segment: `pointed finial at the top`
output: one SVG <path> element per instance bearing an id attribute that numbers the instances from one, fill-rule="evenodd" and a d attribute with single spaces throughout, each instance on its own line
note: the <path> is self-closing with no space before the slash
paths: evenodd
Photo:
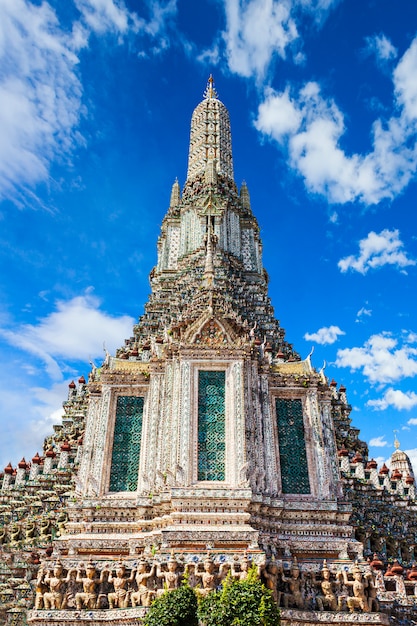
<path id="1" fill-rule="evenodd" d="M 400 445 L 400 443 L 397 437 L 396 432 L 395 430 L 394 433 L 394 446 L 396 450 L 399 449 Z"/>
<path id="2" fill-rule="evenodd" d="M 211 73 L 204 93 L 204 98 L 207 99 L 217 99 L 218 95 L 216 90 L 214 86 L 214 80 L 212 75 Z"/>

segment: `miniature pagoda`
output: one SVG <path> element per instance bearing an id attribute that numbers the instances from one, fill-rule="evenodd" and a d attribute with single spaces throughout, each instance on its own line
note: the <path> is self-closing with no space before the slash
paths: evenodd
<path id="1" fill-rule="evenodd" d="M 203 99 L 192 114 L 187 178 L 183 190 L 175 181 L 158 242 L 158 260 L 150 275 L 151 291 L 144 313 L 123 346 L 90 373 L 89 378 L 70 385 L 63 423 L 45 443 L 44 455 L 5 468 L 0 500 L 0 518 L 3 529 L 2 548 L 8 572 L 36 582 L 36 598 L 27 591 L 7 597 L 0 568 L 0 594 L 7 623 L 23 624 L 29 607 L 28 624 L 53 625 L 78 623 L 134 624 L 164 586 L 176 585 L 185 571 L 191 571 L 204 593 L 219 585 L 227 570 L 243 576 L 249 561 L 255 564 L 284 609 L 308 612 L 317 608 L 349 612 L 367 612 L 366 622 L 387 623 L 378 611 L 379 604 L 391 602 L 377 558 L 370 564 L 363 559 L 373 551 L 411 562 L 414 557 L 408 540 L 408 553 L 401 554 L 401 543 L 384 544 L 382 516 L 391 509 L 407 507 L 407 532 L 417 528 L 413 472 L 405 454 L 397 450 L 396 464 L 382 476 L 350 421 L 346 390 L 313 369 L 309 358 L 302 360 L 285 338 L 268 296 L 268 278 L 262 264 L 262 246 L 246 183 L 238 191 L 234 179 L 229 115 L 210 78 Z M 382 528 L 377 532 L 361 508 L 365 501 L 370 508 L 376 500 Z M 328 604 L 322 587 L 329 578 L 340 595 Z M 406 585 L 401 577 L 393 592 L 414 597 L 414 582 Z M 15 515 L 10 505 L 14 498 L 21 504 L 22 516 Z M 348 590 L 363 577 L 361 596 Z M 26 567 L 15 568 L 18 558 Z"/>

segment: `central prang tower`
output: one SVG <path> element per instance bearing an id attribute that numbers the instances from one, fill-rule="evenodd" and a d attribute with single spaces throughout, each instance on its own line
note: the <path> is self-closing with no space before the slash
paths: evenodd
<path id="1" fill-rule="evenodd" d="M 194 559 L 210 551 L 225 561 L 240 551 L 287 560 L 293 557 L 307 564 L 358 556 L 359 550 L 348 521 L 350 510 L 340 497 L 339 474 L 331 407 L 332 391 L 323 375 L 312 368 L 309 358 L 302 360 L 285 339 L 285 333 L 275 317 L 267 292 L 268 278 L 262 264 L 262 247 L 246 184 L 238 191 L 234 181 L 229 113 L 218 97 L 210 77 L 203 99 L 192 115 L 187 179 L 182 191 L 175 181 L 159 238 L 157 264 L 150 274 L 151 292 L 144 313 L 123 347 L 90 374 L 89 403 L 75 500 L 70 506 L 66 533 L 56 543 L 64 559 L 125 559 L 125 564 L 141 555 L 179 553 Z"/>

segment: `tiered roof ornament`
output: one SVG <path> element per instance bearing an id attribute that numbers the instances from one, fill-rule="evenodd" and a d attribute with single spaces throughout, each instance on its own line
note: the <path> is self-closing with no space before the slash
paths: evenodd
<path id="1" fill-rule="evenodd" d="M 212 75 L 210 75 L 206 88 L 203 95 L 205 99 L 218 99 L 218 95 L 217 91 L 214 86 L 214 80 Z"/>
<path id="2" fill-rule="evenodd" d="M 399 475 L 404 478 L 409 477 L 414 480 L 414 474 L 412 464 L 409 457 L 405 452 L 400 449 L 400 443 L 395 432 L 394 444 L 395 450 L 391 456 L 391 470 L 392 474 L 396 473 L 396 475 Z"/>

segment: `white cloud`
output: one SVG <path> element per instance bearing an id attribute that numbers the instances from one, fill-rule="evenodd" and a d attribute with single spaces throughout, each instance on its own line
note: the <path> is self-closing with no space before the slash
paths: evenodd
<path id="1" fill-rule="evenodd" d="M 76 5 L 81 13 L 80 20 L 72 24 L 72 30 L 63 30 L 54 10 L 48 2 L 34 3 L 29 0 L 0 0 L 0 103 L 0 200 L 7 198 L 19 204 L 39 202 L 32 190 L 40 183 L 48 181 L 51 163 L 70 160 L 74 148 L 85 142 L 78 131 L 80 119 L 85 110 L 82 101 L 83 89 L 78 74 L 79 50 L 88 46 L 88 40 L 92 31 L 101 35 L 107 32 L 117 33 L 120 37 L 129 31 L 149 37 L 156 42 L 154 54 L 166 45 L 165 30 L 167 21 L 176 11 L 175 0 L 164 3 L 154 1 L 150 3 L 150 16 L 147 22 L 127 10 L 122 0 L 76 0 Z"/>
<path id="2" fill-rule="evenodd" d="M 16 329 L 0 328 L 0 335 L 10 344 L 39 358 L 45 363 L 48 374 L 55 380 L 61 380 L 63 366 L 58 360 L 84 360 L 88 362 L 90 358 L 96 358 L 103 355 L 103 341 L 110 351 L 114 351 L 117 346 L 121 345 L 124 338 L 131 335 L 131 331 L 134 320 L 128 316 L 113 317 L 99 309 L 100 301 L 91 295 L 87 294 L 68 301 L 57 301 L 55 310 L 39 321 L 37 325 L 28 324 Z"/>
<path id="3" fill-rule="evenodd" d="M 293 5 L 297 6 L 298 5 L 302 7 L 307 11 L 309 11 L 314 14 L 315 18 L 320 21 L 325 17 L 325 14 L 337 5 L 342 0 L 296 0 Z"/>
<path id="4" fill-rule="evenodd" d="M 364 376 L 372 383 L 387 383 L 400 380 L 406 377 L 412 377 L 417 375 L 417 349 L 406 344 L 399 348 L 397 347 L 398 341 L 392 337 L 391 333 L 381 333 L 370 337 L 362 347 L 347 348 L 338 350 L 335 364 L 338 367 L 348 367 L 353 371 L 358 370 L 362 370 Z"/>
<path id="5" fill-rule="evenodd" d="M 387 390 L 382 398 L 378 400 L 370 400 L 366 403 L 376 410 L 384 410 L 391 406 L 398 410 L 409 410 L 416 406 L 417 406 L 417 394 L 414 392 L 404 392 L 390 388 Z"/>
<path id="6" fill-rule="evenodd" d="M 9 348 L 2 344 L 0 367 L 4 373 L 0 381 L 0 421 L 4 444 L 0 444 L 0 469 L 11 460 L 14 464 L 24 456 L 28 461 L 38 449 L 41 453 L 44 437 L 51 434 L 53 424 L 60 423 L 62 412 L 62 402 L 67 399 L 69 381 L 73 378 L 76 382 L 82 373 L 86 379 L 90 369 L 89 360 L 93 358 L 98 366 L 104 358 L 103 340 L 111 353 L 123 343 L 124 338 L 131 335 L 133 318 L 111 316 L 101 310 L 99 301 L 89 293 L 65 302 L 58 302 L 50 313 L 35 324 L 18 326 L 9 318 L 5 318 L 0 328 L 0 338 L 9 343 Z"/>
<path id="7" fill-rule="evenodd" d="M 408 425 L 417 425 L 417 418 L 410 418 L 407 422 Z"/>
<path id="8" fill-rule="evenodd" d="M 363 317 L 370 317 L 372 314 L 372 310 L 364 307 L 360 307 L 362 308 L 357 312 L 356 317 L 356 322 L 360 322 Z"/>
<path id="9" fill-rule="evenodd" d="M 330 10 L 338 4 L 341 0 L 225 0 L 226 29 L 222 36 L 226 47 L 226 56 L 230 71 L 245 77 L 253 77 L 258 81 L 263 78 L 275 57 L 285 58 L 288 50 L 300 37 L 298 25 L 301 13 L 310 15 L 317 25 L 321 25 L 327 16 Z M 293 61 L 297 64 L 302 63 L 305 57 L 301 50 L 294 50 Z"/>
<path id="10" fill-rule="evenodd" d="M 36 381 L 43 386 L 33 387 L 33 381 L 21 372 L 14 370 L 14 376 L 10 375 L 6 381 L 4 376 L 0 383 L 0 418 L 2 437 L 0 444 L 0 470 L 10 461 L 15 464 L 25 455 L 26 460 L 30 460 L 36 451 L 41 452 L 44 438 L 52 433 L 53 425 L 61 423 L 62 407 L 62 402 L 67 399 L 68 385 L 73 377 L 76 382 L 82 372 L 87 377 L 89 366 L 81 364 L 81 370 L 75 369 L 70 377 L 66 376 L 64 381 L 54 382 L 48 387 L 49 378 L 41 371 Z"/>
<path id="11" fill-rule="evenodd" d="M 218 64 L 220 60 L 220 52 L 218 43 L 215 43 L 212 48 L 204 50 L 196 56 L 196 60 L 201 63 L 208 66 L 214 66 Z M 195 56 L 195 46 L 188 44 L 188 56 Z"/>
<path id="12" fill-rule="evenodd" d="M 377 61 L 388 61 L 396 58 L 398 53 L 396 49 L 388 38 L 383 34 L 365 38 L 366 40 L 366 46 L 365 53 L 370 54 L 375 54 Z"/>
<path id="13" fill-rule="evenodd" d="M 403 113 L 406 120 L 415 124 L 417 117 L 417 84 L 415 79 L 417 63 L 417 38 L 415 38 L 395 69 L 394 74 L 394 85 L 397 99 L 399 104 L 403 106 Z M 414 150 L 415 153 L 415 145 Z"/>
<path id="14" fill-rule="evenodd" d="M 349 269 L 364 274 L 370 269 L 380 268 L 386 265 L 393 265 L 398 269 L 416 265 L 416 261 L 407 257 L 406 253 L 403 250 L 403 242 L 399 239 L 399 230 L 391 230 L 385 229 L 378 234 L 372 231 L 363 239 L 359 243 L 359 252 L 358 256 L 351 255 L 342 259 L 338 263 L 339 270 L 346 273 Z"/>
<path id="15" fill-rule="evenodd" d="M 2 69 L 0 77 L 0 197 L 10 197 L 19 185 L 33 185 L 47 178 L 50 161 L 70 152 L 77 140 L 77 136 L 74 130 L 78 124 L 81 111 L 81 98 L 82 88 L 76 73 L 78 60 L 71 48 L 71 37 L 60 29 L 56 15 L 48 3 L 35 5 L 25 0 L 2 0 L 0 11 L 0 62 Z"/>
<path id="16" fill-rule="evenodd" d="M 168 21 L 176 15 L 177 11 L 177 0 L 153 0 L 149 3 L 151 11 L 151 18 L 145 28 L 147 33 L 156 38 L 161 38 L 165 39 L 165 34 Z M 165 44 L 161 47 L 166 47 Z"/>
<path id="17" fill-rule="evenodd" d="M 40 449 L 46 436 L 50 435 L 53 429 L 53 425 L 61 423 L 64 412 L 62 405 L 63 401 L 66 400 L 68 392 L 68 381 L 53 384 L 50 388 L 38 387 L 28 389 L 32 402 L 32 408 L 29 420 L 26 425 L 26 433 L 23 437 L 22 443 L 29 445 L 35 446 L 36 449 Z"/>
<path id="18" fill-rule="evenodd" d="M 334 101 L 323 96 L 319 84 L 310 81 L 297 93 L 293 93 L 288 86 L 282 93 L 268 89 L 265 93 L 263 102 L 259 105 L 255 127 L 263 134 L 277 142 L 287 154 L 290 166 L 302 176 L 309 191 L 326 197 L 329 202 L 337 204 L 359 201 L 366 205 L 379 203 L 384 198 L 392 199 L 400 193 L 415 176 L 417 168 L 417 85 L 414 78 L 417 72 L 417 39 L 416 37 L 393 71 L 394 98 L 393 109 L 395 113 L 386 121 L 378 118 L 372 126 L 372 149 L 366 154 L 347 154 L 341 147 L 341 139 L 346 131 L 344 116 Z"/>
<path id="19" fill-rule="evenodd" d="M 136 12 L 129 10 L 123 0 L 75 0 L 76 5 L 81 14 L 83 23 L 92 31 L 99 35 L 107 33 L 114 33 L 122 36 L 130 32 L 135 33 L 142 32 L 159 39 L 157 46 L 158 50 L 166 47 L 164 34 L 167 22 L 176 12 L 176 0 L 154 0 L 147 2 L 150 12 L 150 17 L 148 21 L 138 16 Z"/>
<path id="20" fill-rule="evenodd" d="M 273 89 L 268 87 L 265 92 L 265 99 L 260 105 L 258 111 L 258 118 L 255 123 L 256 128 L 265 134 L 269 135 L 278 142 L 280 143 L 288 136 L 296 133 L 302 122 L 302 113 L 290 99 L 288 87 L 282 94 L 276 94 Z"/>
<path id="21" fill-rule="evenodd" d="M 298 37 L 297 27 L 291 15 L 292 2 L 288 0 L 279 1 L 273 0 L 225 0 L 225 6 L 227 27 L 224 35 L 229 67 L 231 71 L 245 77 L 255 76 L 262 79 L 275 53 L 285 59 L 287 46 Z"/>
<path id="22" fill-rule="evenodd" d="M 137 19 L 134 13 L 129 12 L 123 2 L 116 2 L 113 0 L 75 0 L 75 4 L 82 15 L 84 20 L 90 29 L 100 34 L 110 31 L 121 33 L 126 33 L 129 27 L 129 23 L 136 24 Z"/>
<path id="23" fill-rule="evenodd" d="M 341 330 L 338 326 L 333 325 L 329 327 L 323 327 L 314 333 L 306 333 L 303 338 L 308 341 L 313 341 L 319 344 L 326 345 L 335 343 L 340 335 L 345 335 L 345 332 Z"/>
<path id="24" fill-rule="evenodd" d="M 411 449 L 405 450 L 405 452 L 409 458 L 411 462 L 413 470 L 414 475 L 417 467 L 417 448 L 413 448 L 415 449 Z"/>
<path id="25" fill-rule="evenodd" d="M 58 383 L 54 383 L 49 387 L 34 387 L 30 385 L 30 381 L 23 376 L 18 376 L 16 370 L 0 380 L 0 410 L 3 441 L 0 445 L 0 468 L 4 467 L 9 461 L 16 463 L 24 456 L 29 461 L 37 450 L 41 453 L 44 438 L 51 434 L 53 425 L 61 422 L 61 417 L 63 412 L 62 403 L 67 397 L 70 378 Z M 38 380 L 45 384 L 45 378 L 40 375 Z"/>
<path id="26" fill-rule="evenodd" d="M 388 443 L 385 439 L 385 438 L 384 434 L 383 436 L 379 436 L 371 439 L 369 442 L 369 446 L 376 447 L 384 447 L 388 445 Z"/>

